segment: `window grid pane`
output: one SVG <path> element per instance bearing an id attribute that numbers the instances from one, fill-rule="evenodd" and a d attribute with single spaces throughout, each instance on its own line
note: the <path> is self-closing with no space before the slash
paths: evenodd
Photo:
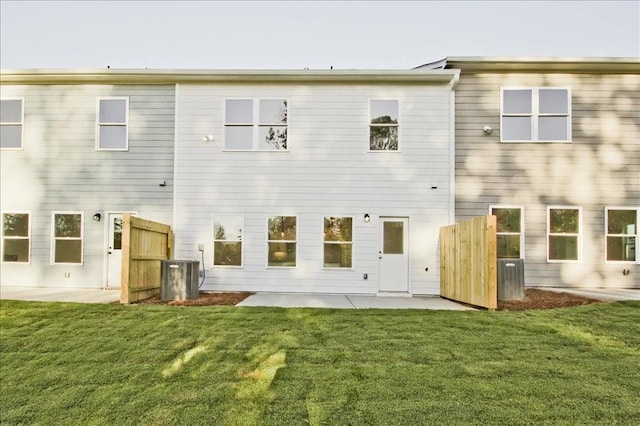
<path id="1" fill-rule="evenodd" d="M 297 217 L 293 216 L 273 216 L 268 219 L 268 238 L 267 242 L 268 254 L 268 266 L 296 267 L 297 244 L 296 242 L 297 236 Z"/>
<path id="2" fill-rule="evenodd" d="M 638 211 L 635 209 L 607 209 L 606 250 L 606 260 L 610 261 L 633 262 L 637 261 L 637 232 Z"/>

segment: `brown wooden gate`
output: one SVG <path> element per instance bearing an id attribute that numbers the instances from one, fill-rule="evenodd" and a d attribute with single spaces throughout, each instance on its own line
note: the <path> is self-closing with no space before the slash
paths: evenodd
<path id="1" fill-rule="evenodd" d="M 497 309 L 496 230 L 496 216 L 488 215 L 440 228 L 440 292 L 441 296 L 448 299 L 490 309 Z"/>
<path id="2" fill-rule="evenodd" d="M 120 303 L 127 304 L 136 302 L 160 294 L 161 286 L 161 261 L 171 258 L 173 243 L 173 234 L 170 226 L 136 217 L 129 214 L 124 214 L 122 232 L 122 269 L 121 294 Z"/>

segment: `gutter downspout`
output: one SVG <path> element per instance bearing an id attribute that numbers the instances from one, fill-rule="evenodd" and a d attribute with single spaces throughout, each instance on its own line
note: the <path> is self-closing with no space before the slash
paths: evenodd
<path id="1" fill-rule="evenodd" d="M 450 135 L 449 148 L 450 146 L 449 159 L 450 162 L 449 167 L 450 172 L 449 181 L 449 201 L 450 205 L 449 210 L 449 224 L 455 224 L 455 182 L 456 146 L 455 128 L 456 120 L 455 90 L 460 78 L 460 70 L 456 70 L 456 73 L 449 82 L 450 90 L 450 108 L 449 115 L 450 129 L 449 133 Z"/>

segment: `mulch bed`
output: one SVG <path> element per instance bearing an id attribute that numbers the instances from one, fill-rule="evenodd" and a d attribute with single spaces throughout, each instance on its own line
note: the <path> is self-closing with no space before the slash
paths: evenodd
<path id="1" fill-rule="evenodd" d="M 498 310 L 511 311 L 519 311 L 533 309 L 550 309 L 577 306 L 601 302 L 599 300 L 572 294 L 536 289 L 526 289 L 524 300 L 504 301 L 498 301 Z M 162 304 L 178 306 L 233 306 L 239 303 L 254 293 L 248 292 L 200 292 L 198 299 L 193 300 L 175 301 L 162 301 L 158 295 L 149 299 L 137 302 L 140 304 Z"/>
<path id="2" fill-rule="evenodd" d="M 498 301 L 498 310 L 513 311 L 519 311 L 533 309 L 550 309 L 585 305 L 602 302 L 599 300 L 568 293 L 551 291 L 536 289 L 526 289 L 524 300 Z"/>

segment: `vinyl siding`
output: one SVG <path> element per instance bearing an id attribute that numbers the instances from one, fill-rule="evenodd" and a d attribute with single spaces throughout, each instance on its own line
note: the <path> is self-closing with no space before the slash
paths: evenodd
<path id="1" fill-rule="evenodd" d="M 105 279 L 107 217 L 105 211 L 136 211 L 145 218 L 170 223 L 172 216 L 172 194 L 175 86 L 83 85 L 2 85 L 2 97 L 24 97 L 24 134 L 23 151 L 1 151 L 2 211 L 23 210 L 30 211 L 32 227 L 31 262 L 28 266 L 2 262 L 2 285 L 56 286 L 61 287 L 102 287 Z M 80 266 L 72 265 L 51 265 L 51 211 L 78 211 L 84 213 L 84 264 Z M 97 151 L 95 145 L 97 97 L 129 97 L 128 151 Z M 99 211 L 104 219 L 100 222 L 93 222 L 92 215 Z M 160 188 L 159 183 L 166 180 L 168 186 Z"/>
<path id="2" fill-rule="evenodd" d="M 409 217 L 410 241 L 410 292 L 417 294 L 437 294 L 439 290 L 437 249 L 439 227 L 448 224 L 450 212 L 450 89 L 446 86 L 390 85 L 191 85 L 181 84 L 177 91 L 176 213 L 175 224 L 176 257 L 202 260 L 197 245 L 205 244 L 204 260 L 207 276 L 203 288 L 211 290 L 236 290 L 347 293 L 377 293 L 379 221 L 380 216 Z M 289 100 L 288 152 L 231 152 L 223 150 L 224 126 L 224 104 L 226 98 L 285 98 Z M 296 215 L 298 219 L 298 242 L 297 267 L 292 269 L 266 269 L 266 218 L 272 215 Z M 245 219 L 243 239 L 244 264 L 242 268 L 213 268 L 213 231 L 212 218 L 214 214 L 242 214 Z M 353 216 L 353 268 L 348 270 L 322 270 L 322 237 L 324 216 Z M 399 100 L 400 152 L 369 152 L 369 99 L 395 99 Z M 213 142 L 203 142 L 202 136 L 213 134 Z M 373 218 L 368 224 L 362 220 L 366 212 Z"/>
<path id="3" fill-rule="evenodd" d="M 640 75 L 550 74 L 467 74 L 463 71 L 456 93 L 456 220 L 463 220 L 488 213 L 489 205 L 506 204 L 523 206 L 525 213 L 525 281 L 527 286 L 606 287 L 640 287 L 640 269 L 638 264 L 605 264 L 604 207 L 619 206 L 640 207 Z M 500 143 L 500 87 L 569 87 L 572 95 L 572 143 Z M 546 263 L 546 209 L 548 205 L 568 205 L 583 208 L 582 260 L 578 263 Z M 491 135 L 485 135 L 482 129 L 486 124 L 495 129 Z M 632 272 L 626 276 L 622 274 L 624 268 Z"/>

